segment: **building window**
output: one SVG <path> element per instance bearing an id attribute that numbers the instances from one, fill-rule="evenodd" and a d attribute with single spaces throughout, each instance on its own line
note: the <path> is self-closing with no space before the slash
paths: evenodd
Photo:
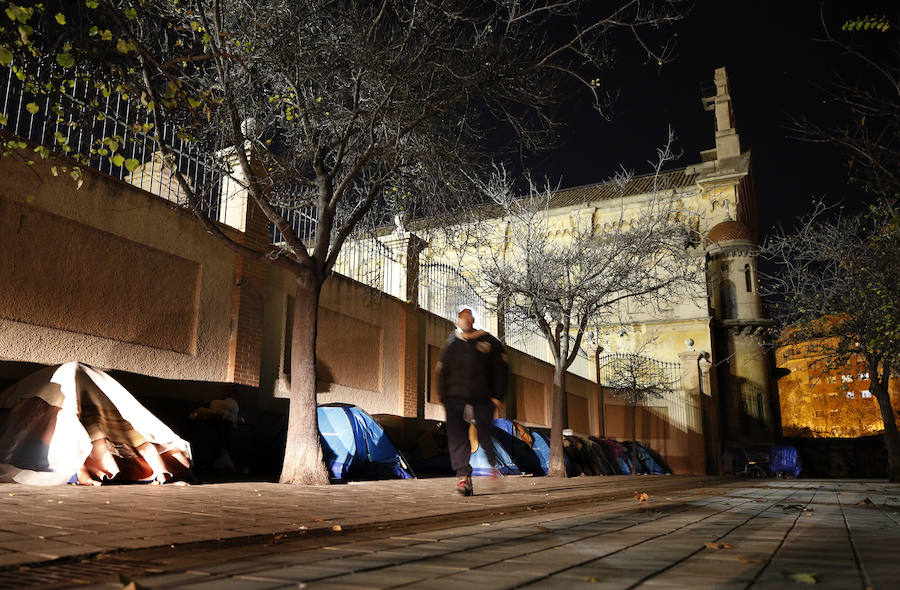
<path id="1" fill-rule="evenodd" d="M 838 383 L 837 382 L 837 377 L 833 375 L 830 375 L 826 377 L 826 382 L 832 384 Z"/>
<path id="2" fill-rule="evenodd" d="M 821 410 L 818 410 L 814 411 L 814 416 L 818 418 L 820 418 L 824 416 L 824 412 Z"/>
<path id="3" fill-rule="evenodd" d="M 849 399 L 855 399 L 856 395 L 854 391 L 849 391 L 847 392 L 846 393 L 846 398 Z"/>
<path id="4" fill-rule="evenodd" d="M 865 390 L 861 391 L 861 397 L 864 398 L 871 398 L 872 396 L 871 391 L 869 390 Z"/>
<path id="5" fill-rule="evenodd" d="M 838 392 L 829 392 L 828 395 L 828 397 L 834 399 L 838 398 Z"/>
<path id="6" fill-rule="evenodd" d="M 844 374 L 845 375 L 841 375 L 841 382 L 844 383 L 849 383 L 853 382 L 853 376 Z"/>
<path id="7" fill-rule="evenodd" d="M 870 379 L 869 374 L 868 372 L 863 372 L 858 374 L 858 380 L 868 380 Z"/>
<path id="8" fill-rule="evenodd" d="M 751 267 L 749 264 L 745 264 L 744 270 L 746 289 L 747 292 L 752 292 L 752 284 Z"/>

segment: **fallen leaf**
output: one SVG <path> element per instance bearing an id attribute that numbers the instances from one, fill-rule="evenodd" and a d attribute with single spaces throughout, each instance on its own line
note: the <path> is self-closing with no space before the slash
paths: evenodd
<path id="1" fill-rule="evenodd" d="M 635 493 L 634 497 L 636 501 L 640 503 L 649 500 L 649 495 L 645 492 L 641 492 L 639 493 Z"/>
<path id="2" fill-rule="evenodd" d="M 726 543 L 714 542 L 707 542 L 703 544 L 707 547 L 707 548 L 717 550 L 730 549 L 734 546 Z"/>
<path id="3" fill-rule="evenodd" d="M 742 563 L 753 564 L 764 563 L 764 559 L 746 556 L 738 556 L 738 561 Z"/>
<path id="4" fill-rule="evenodd" d="M 599 583 L 600 581 L 598 578 L 594 577 L 582 577 L 582 580 L 586 582 L 593 583 Z"/>
<path id="5" fill-rule="evenodd" d="M 342 529 L 341 525 L 333 525 L 331 528 L 331 530 L 335 532 L 339 532 L 343 530 Z"/>
<path id="6" fill-rule="evenodd" d="M 819 582 L 817 573 L 801 572 L 785 574 L 791 581 L 795 583 L 810 584 L 816 584 Z"/>
<path id="7" fill-rule="evenodd" d="M 866 506 L 870 507 L 876 505 L 867 497 L 862 500 L 861 500 L 856 504 L 859 506 Z"/>
<path id="8" fill-rule="evenodd" d="M 535 526 L 535 529 L 539 531 L 549 531 L 550 529 L 546 527 L 538 525 L 539 526 Z"/>

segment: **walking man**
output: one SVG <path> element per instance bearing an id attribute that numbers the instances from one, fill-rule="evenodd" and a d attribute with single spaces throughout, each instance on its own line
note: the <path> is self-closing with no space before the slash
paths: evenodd
<path id="1" fill-rule="evenodd" d="M 469 425 L 464 416 L 466 405 L 471 406 L 480 446 L 484 449 L 490 464 L 496 468 L 497 461 L 492 434 L 494 413 L 505 395 L 508 377 L 508 366 L 504 348 L 498 339 L 483 330 L 475 329 L 475 318 L 471 307 L 461 307 L 456 322 L 458 329 L 451 334 L 441 354 L 438 366 L 438 383 L 440 394 L 446 413 L 446 424 L 451 463 L 459 479 L 456 490 L 463 496 L 473 496 L 470 459 Z"/>

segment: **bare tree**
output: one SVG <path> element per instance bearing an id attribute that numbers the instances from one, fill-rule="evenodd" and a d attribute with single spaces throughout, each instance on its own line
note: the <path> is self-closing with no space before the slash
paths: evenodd
<path id="1" fill-rule="evenodd" d="M 625 0 L 587 22 L 581 12 L 586 2 L 575 0 L 517 0 L 485 3 L 468 0 L 421 0 L 417 2 L 326 0 L 50 0 L 24 8 L 9 2 L 0 33 L 0 64 L 10 66 L 33 92 L 50 94 L 54 107 L 67 104 L 66 88 L 81 80 L 127 96 L 148 115 L 147 130 L 168 163 L 197 220 L 234 252 L 249 258 L 272 262 L 296 276 L 289 424 L 281 482 L 327 484 L 317 429 L 315 344 L 319 294 L 345 243 L 398 214 L 408 218 L 434 215 L 453 208 L 467 192 L 463 172 L 477 176 L 487 133 L 514 138 L 525 150 L 541 146 L 557 123 L 553 113 L 569 79 L 581 85 L 599 109 L 605 104 L 606 89 L 597 72 L 609 65 L 619 31 L 634 38 L 654 61 L 666 60 L 669 45 L 655 42 L 659 27 L 680 18 L 681 2 Z M 237 170 L 251 202 L 281 234 L 282 244 L 258 249 L 234 239 L 203 213 L 209 206 L 184 172 L 176 168 L 172 145 L 162 130 L 175 128 L 177 136 Z M 316 224 L 302 232 L 288 222 L 293 211 L 306 211 Z M 95 146 L 123 165 L 137 166 L 116 153 L 119 141 Z"/>
<path id="2" fill-rule="evenodd" d="M 900 437 L 889 393 L 889 382 L 900 367 L 900 277 L 900 228 L 894 223 L 891 208 L 875 208 L 863 215 L 844 215 L 819 203 L 811 214 L 801 220 L 797 228 L 792 231 L 778 230 L 765 244 L 762 253 L 776 269 L 763 278 L 765 294 L 776 301 L 772 308 L 782 328 L 781 341 L 786 344 L 817 344 L 818 356 L 812 361 L 831 367 L 863 365 L 871 380 L 870 390 L 879 404 L 890 465 L 890 481 L 900 481 Z"/>
<path id="3" fill-rule="evenodd" d="M 622 196 L 611 208 L 615 216 L 605 228 L 593 208 L 571 213 L 562 226 L 553 214 L 553 188 L 538 186 L 531 178 L 527 179 L 527 194 L 518 196 L 504 170 L 499 169 L 491 182 L 480 186 L 494 203 L 493 219 L 472 221 L 480 230 L 482 248 L 478 250 L 477 275 L 482 277 L 488 300 L 502 302 L 499 311 L 511 322 L 528 328 L 543 336 L 552 352 L 554 367 L 554 385 L 552 397 L 550 475 L 565 477 L 562 432 L 566 425 L 566 372 L 579 354 L 585 333 L 591 325 L 616 325 L 622 304 L 651 310 L 696 294 L 696 285 L 701 284 L 703 259 L 689 253 L 687 247 L 696 240 L 685 214 L 678 206 L 672 190 L 654 189 L 652 198 L 635 205 Z M 672 160 L 671 140 L 659 152 L 653 179 L 658 180 L 663 165 Z M 617 180 L 623 188 L 631 176 L 623 173 Z"/>
<path id="4" fill-rule="evenodd" d="M 660 399 L 677 387 L 680 379 L 674 376 L 671 368 L 665 363 L 646 355 L 641 351 L 634 353 L 608 355 L 605 359 L 601 359 L 600 369 L 606 376 L 601 386 L 611 389 L 611 394 L 629 402 L 632 408 L 632 446 L 631 469 L 632 475 L 637 475 L 637 405 Z"/>

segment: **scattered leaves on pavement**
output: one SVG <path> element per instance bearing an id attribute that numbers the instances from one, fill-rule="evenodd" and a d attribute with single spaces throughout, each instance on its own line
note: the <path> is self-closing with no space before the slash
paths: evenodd
<path id="1" fill-rule="evenodd" d="M 738 557 L 738 561 L 742 563 L 753 564 L 758 564 L 766 562 L 764 559 L 755 557 L 745 556 Z"/>
<path id="2" fill-rule="evenodd" d="M 586 577 L 582 577 L 582 580 L 586 582 L 593 583 L 598 583 L 601 581 L 598 578 L 589 576 L 584 576 Z"/>
<path id="3" fill-rule="evenodd" d="M 337 532 L 341 532 L 342 530 L 342 526 L 340 525 L 333 525 L 331 528 L 332 531 Z"/>
<path id="4" fill-rule="evenodd" d="M 810 584 L 815 584 L 819 583 L 818 575 L 817 573 L 803 572 L 797 572 L 793 573 L 785 573 L 786 577 L 788 577 L 791 581 L 795 583 Z"/>
<path id="5" fill-rule="evenodd" d="M 725 543 L 717 542 L 706 542 L 704 544 L 706 548 L 717 550 L 732 549 L 733 545 Z"/>
<path id="6" fill-rule="evenodd" d="M 634 496 L 635 500 L 639 503 L 649 500 L 649 495 L 645 492 L 636 492 Z"/>
<path id="7" fill-rule="evenodd" d="M 539 531 L 549 531 L 550 529 L 546 527 L 538 525 L 534 527 L 536 528 L 535 529 Z"/>
<path id="8" fill-rule="evenodd" d="M 873 503 L 870 498 L 866 497 L 864 499 L 860 500 L 857 504 L 859 506 L 875 507 L 874 501 Z"/>

